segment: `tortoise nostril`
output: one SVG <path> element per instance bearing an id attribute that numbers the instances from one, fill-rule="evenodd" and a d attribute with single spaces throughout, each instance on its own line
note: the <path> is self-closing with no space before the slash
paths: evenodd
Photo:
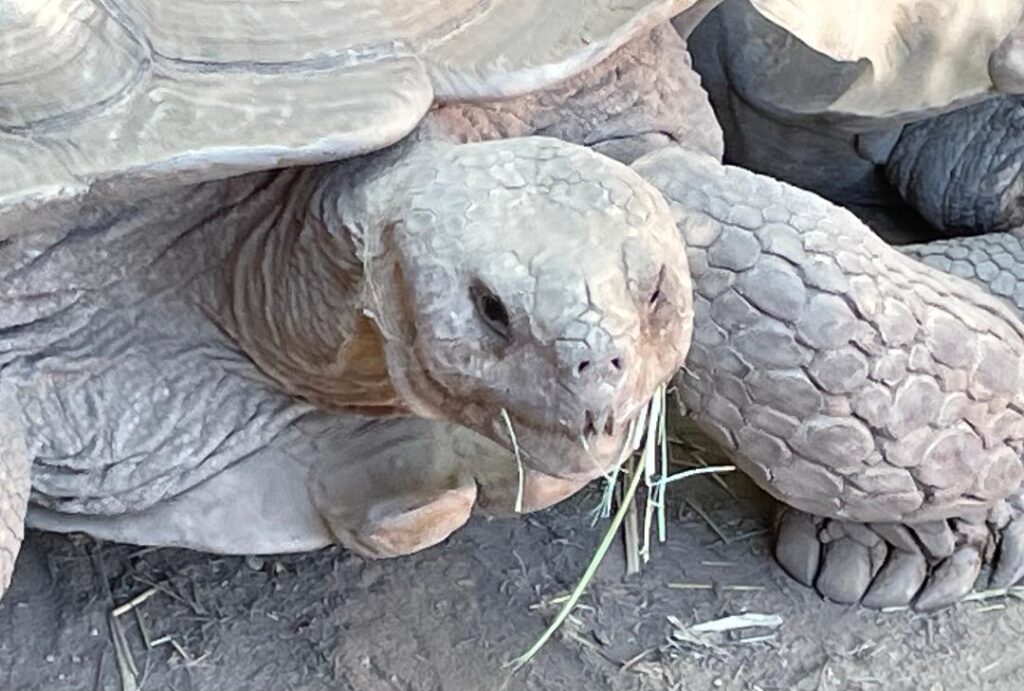
<path id="1" fill-rule="evenodd" d="M 575 369 L 575 374 L 577 377 L 583 375 L 583 373 L 591 369 L 594 362 L 593 360 L 582 360 L 577 365 Z M 617 372 L 622 372 L 624 365 L 624 361 L 622 357 L 616 356 L 607 361 L 611 368 L 612 369 Z"/>

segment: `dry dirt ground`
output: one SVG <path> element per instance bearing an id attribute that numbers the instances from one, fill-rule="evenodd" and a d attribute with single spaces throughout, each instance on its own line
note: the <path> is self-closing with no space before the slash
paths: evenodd
<path id="1" fill-rule="evenodd" d="M 0 690 L 115 690 L 123 688 L 107 613 L 153 587 L 156 594 L 119 619 L 138 666 L 141 689 L 235 690 L 486 691 L 493 689 L 661 691 L 699 689 L 897 690 L 1024 689 L 1024 601 L 998 599 L 970 602 L 930 617 L 907 612 L 879 613 L 827 603 L 788 579 L 769 557 L 771 505 L 736 473 L 727 480 L 737 499 L 709 479 L 694 479 L 670 492 L 669 536 L 640 576 L 624 577 L 623 549 L 616 543 L 580 606 L 560 634 L 525 668 L 513 676 L 501 666 L 534 641 L 557 610 L 547 602 L 573 588 L 605 526 L 592 527 L 588 514 L 599 499 L 597 486 L 550 511 L 518 519 L 476 519 L 444 544 L 414 556 L 387 562 L 370 562 L 339 550 L 261 559 L 211 556 L 177 549 L 147 549 L 40 533 L 30 533 L 11 589 L 0 605 Z M 781 627 L 699 635 L 678 628 L 746 612 L 780 615 Z M 689 459 L 702 452 L 691 447 L 682 454 Z M 146 650 L 144 635 L 152 642 L 166 641 Z M 701 512 L 722 532 L 717 536 Z"/>

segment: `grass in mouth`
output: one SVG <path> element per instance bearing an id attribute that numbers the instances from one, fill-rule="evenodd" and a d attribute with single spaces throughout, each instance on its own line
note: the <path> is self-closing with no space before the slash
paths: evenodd
<path id="1" fill-rule="evenodd" d="M 595 514 L 595 520 L 608 517 L 612 519 L 591 559 L 575 587 L 563 603 L 558 613 L 544 632 L 528 650 L 505 664 L 513 673 L 528 663 L 558 630 L 576 606 L 591 581 L 621 527 L 625 532 L 627 573 L 636 573 L 650 558 L 650 535 L 656 527 L 659 542 L 666 540 L 665 491 L 668 484 L 700 474 L 730 472 L 735 466 L 706 466 L 669 474 L 669 442 L 666 431 L 666 407 L 667 387 L 663 384 L 629 427 L 623 454 L 618 465 L 607 476 L 602 500 Z M 642 480 L 647 487 L 647 500 L 644 504 L 643 528 L 641 534 L 637 493 Z M 615 495 L 619 496 L 618 506 L 612 516 Z"/>

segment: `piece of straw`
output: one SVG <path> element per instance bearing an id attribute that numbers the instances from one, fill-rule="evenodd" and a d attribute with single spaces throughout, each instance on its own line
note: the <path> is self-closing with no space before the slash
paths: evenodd
<path id="1" fill-rule="evenodd" d="M 517 465 L 518 483 L 516 500 L 514 509 L 516 513 L 523 513 L 523 502 L 525 479 L 525 473 L 517 439 L 510 417 L 506 409 L 502 408 L 501 413 L 509 434 L 511 442 L 513 446 L 514 454 Z"/>
<path id="2" fill-rule="evenodd" d="M 506 669 L 511 667 L 513 674 L 527 664 L 546 643 L 566 619 L 574 608 L 600 565 L 628 511 L 644 474 L 638 466 L 633 469 L 633 476 L 621 503 L 583 575 L 556 617 L 534 644 L 523 654 L 505 664 Z"/>

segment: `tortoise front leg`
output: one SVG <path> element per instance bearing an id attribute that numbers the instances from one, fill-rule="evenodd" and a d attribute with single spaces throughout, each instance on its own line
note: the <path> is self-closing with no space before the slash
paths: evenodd
<path id="1" fill-rule="evenodd" d="M 816 589 L 830 600 L 849 603 L 858 602 L 872 608 L 912 605 L 919 610 L 937 609 L 955 603 L 974 587 L 983 563 L 995 563 L 988 585 L 992 588 L 1007 588 L 1024 580 L 1024 494 L 1016 492 L 984 514 L 903 526 L 898 524 L 856 524 L 811 516 L 791 508 L 783 509 L 778 520 L 775 554 L 781 566 L 797 580 Z M 1018 315 L 1024 312 L 1024 237 L 1017 233 L 994 233 L 982 236 L 964 237 L 902 247 L 901 251 L 933 267 L 969 281 L 1006 300 Z"/>
<path id="2" fill-rule="evenodd" d="M 694 342 L 678 384 L 689 413 L 759 485 L 786 505 L 835 522 L 805 521 L 783 535 L 780 553 L 792 571 L 813 570 L 809 544 L 828 544 L 815 583 L 826 583 L 837 569 L 859 569 L 853 585 L 839 578 L 830 593 L 847 601 L 884 568 L 886 551 L 879 552 L 878 540 L 853 524 L 949 525 L 956 551 L 923 555 L 950 565 L 929 570 L 925 587 L 939 594 L 923 603 L 946 604 L 965 592 L 994 541 L 983 539 L 986 514 L 1020 491 L 1024 470 L 1024 326 L 1005 304 L 973 285 L 912 260 L 880 240 L 851 214 L 803 190 L 678 149 L 667 149 L 643 158 L 633 166 L 668 197 L 687 246 L 695 293 Z"/>
<path id="3" fill-rule="evenodd" d="M 920 611 L 937 610 L 956 603 L 974 587 L 984 564 L 994 564 L 988 584 L 989 588 L 1008 588 L 1024 580 L 1024 497 L 1017 493 L 1008 500 L 999 503 L 984 515 L 906 525 L 892 523 L 862 524 L 814 516 L 789 507 L 783 508 L 777 521 L 775 555 L 781 566 L 795 579 L 832 601 L 847 604 L 859 603 L 870 608 L 911 606 Z"/>
<path id="4" fill-rule="evenodd" d="M 0 598 L 9 585 L 24 532 L 24 520 L 30 488 L 30 465 L 22 427 L 15 418 L 19 410 L 13 393 L 0 385 Z"/>
<path id="5" fill-rule="evenodd" d="M 346 440 L 343 456 L 318 463 L 311 471 L 308 484 L 312 500 L 334 537 L 344 546 L 370 558 L 384 558 L 409 554 L 440 543 L 468 520 L 477 495 L 476 484 L 455 455 L 444 425 L 413 418 L 369 421 Z"/>
<path id="6" fill-rule="evenodd" d="M 1020 135 L 1019 124 L 1024 113 L 1024 103 L 1017 97 L 994 98 L 904 127 L 885 164 L 886 177 L 901 196 L 938 230 L 947 236 L 966 235 L 1005 231 L 1022 226 L 1024 215 L 1019 199 L 1024 187 L 1024 138 Z"/>
<path id="7" fill-rule="evenodd" d="M 482 436 L 458 425 L 410 418 L 372 421 L 347 439 L 343 457 L 320 463 L 311 471 L 309 486 L 314 503 L 336 539 L 345 546 L 373 559 L 413 553 L 439 543 L 467 521 L 475 504 L 489 515 L 513 516 L 520 487 L 520 470 L 512 453 Z M 522 512 L 544 509 L 580 490 L 587 479 L 566 480 L 522 468 Z"/>

